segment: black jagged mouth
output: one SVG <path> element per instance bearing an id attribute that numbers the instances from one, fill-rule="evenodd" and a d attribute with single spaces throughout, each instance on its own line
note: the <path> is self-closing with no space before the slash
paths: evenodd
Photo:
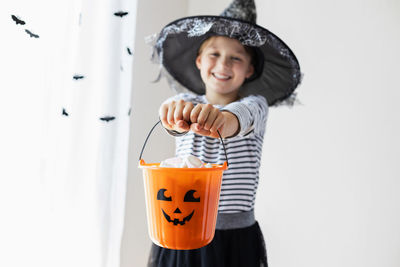
<path id="1" fill-rule="evenodd" d="M 172 220 L 170 216 L 162 209 L 163 214 L 167 221 L 173 223 L 175 225 L 183 225 L 191 219 L 194 213 L 194 210 L 187 216 L 182 219 L 184 220 L 180 220 L 176 218 Z"/>

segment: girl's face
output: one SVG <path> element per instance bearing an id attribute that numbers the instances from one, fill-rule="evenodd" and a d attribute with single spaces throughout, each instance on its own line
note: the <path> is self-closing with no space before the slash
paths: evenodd
<path id="1" fill-rule="evenodd" d="M 245 80 L 253 74 L 254 68 L 251 63 L 251 58 L 242 45 L 238 40 L 220 36 L 216 36 L 209 39 L 201 46 L 198 57 L 196 59 L 196 65 L 200 71 L 201 77 L 206 87 L 206 94 L 211 93 L 222 97 L 229 96 L 234 96 L 234 100 L 236 99 L 239 89 Z"/>

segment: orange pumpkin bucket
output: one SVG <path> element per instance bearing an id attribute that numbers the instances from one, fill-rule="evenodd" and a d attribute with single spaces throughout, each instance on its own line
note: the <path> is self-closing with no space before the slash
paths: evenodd
<path id="1" fill-rule="evenodd" d="M 143 171 L 148 229 L 151 240 L 156 244 L 166 248 L 180 250 L 196 249 L 204 246 L 210 243 L 214 237 L 223 171 L 227 169 L 228 165 L 227 161 L 222 165 L 212 164 L 212 168 L 172 168 L 160 167 L 158 163 L 146 163 L 142 158 L 142 154 L 148 139 L 150 135 L 159 122 L 150 130 L 142 149 L 139 160 L 139 166 Z M 220 135 L 220 139 L 223 145 L 222 139 Z"/>

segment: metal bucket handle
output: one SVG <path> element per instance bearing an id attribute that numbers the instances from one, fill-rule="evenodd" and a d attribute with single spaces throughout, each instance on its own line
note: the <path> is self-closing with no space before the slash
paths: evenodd
<path id="1" fill-rule="evenodd" d="M 161 120 L 159 120 L 151 129 L 146 138 L 140 153 L 139 160 L 139 162 L 142 158 L 142 155 L 148 140 L 155 127 L 159 124 L 160 124 Z M 217 132 L 219 136 L 221 142 L 223 146 L 226 160 L 227 166 L 229 166 L 225 145 L 222 139 L 220 132 L 217 129 Z"/>

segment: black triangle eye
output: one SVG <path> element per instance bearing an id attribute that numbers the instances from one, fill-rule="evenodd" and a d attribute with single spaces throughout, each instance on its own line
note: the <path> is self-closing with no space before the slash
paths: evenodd
<path id="1" fill-rule="evenodd" d="M 199 198 L 195 198 L 194 195 L 194 193 L 197 191 L 193 190 L 189 190 L 185 195 L 184 198 L 184 202 L 200 202 L 200 196 Z"/>
<path id="2" fill-rule="evenodd" d="M 166 197 L 165 195 L 165 191 L 167 191 L 167 190 L 163 188 L 159 190 L 157 194 L 157 200 L 170 201 L 172 201 L 172 197 L 170 196 L 171 197 Z"/>

